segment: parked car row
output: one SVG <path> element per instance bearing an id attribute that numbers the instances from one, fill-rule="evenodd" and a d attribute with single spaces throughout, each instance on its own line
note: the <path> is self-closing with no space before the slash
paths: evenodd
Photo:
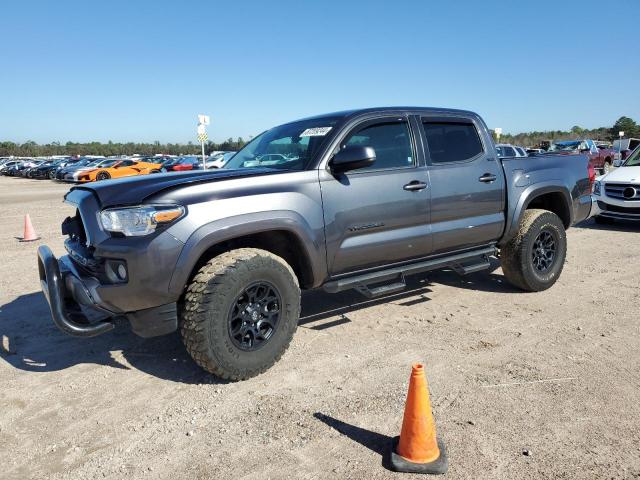
<path id="1" fill-rule="evenodd" d="M 0 174 L 8 176 L 42 179 L 47 179 L 78 183 L 92 182 L 131 176 L 204 169 L 223 168 L 236 152 L 215 152 L 207 158 L 204 167 L 201 157 L 193 156 L 181 156 L 159 155 L 144 157 L 140 156 L 132 157 L 125 156 L 119 157 L 67 157 L 35 158 L 6 158 L 0 159 Z"/>
<path id="2" fill-rule="evenodd" d="M 613 167 L 622 164 L 620 152 L 611 147 L 611 145 L 605 142 L 596 141 L 589 139 L 575 140 L 559 141 L 545 145 L 545 148 L 530 148 L 526 149 L 522 147 L 509 144 L 496 144 L 496 148 L 498 157 L 502 158 L 534 156 L 545 154 L 567 155 L 576 154 L 584 154 L 588 156 L 590 165 L 594 168 L 594 170 L 603 174 L 609 173 Z M 627 148 L 631 147 L 635 148 L 639 143 L 629 143 L 624 145 Z M 623 158 L 630 156 L 630 151 L 624 150 Z"/>

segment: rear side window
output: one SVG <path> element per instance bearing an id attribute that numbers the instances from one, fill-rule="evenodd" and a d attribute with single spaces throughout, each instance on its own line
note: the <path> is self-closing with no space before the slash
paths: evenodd
<path id="1" fill-rule="evenodd" d="M 475 126 L 471 123 L 444 123 L 423 121 L 423 126 L 429 150 L 431 160 L 435 163 L 446 163 L 463 161 L 468 160 L 480 154 L 483 150 L 482 144 Z"/>
<path id="2" fill-rule="evenodd" d="M 350 135 L 344 145 L 360 145 L 373 147 L 376 154 L 376 159 L 373 165 L 369 167 L 357 170 L 359 171 L 398 168 L 413 166 L 414 163 L 410 136 L 406 122 L 390 122 L 388 123 L 377 123 L 363 128 L 356 131 Z"/>

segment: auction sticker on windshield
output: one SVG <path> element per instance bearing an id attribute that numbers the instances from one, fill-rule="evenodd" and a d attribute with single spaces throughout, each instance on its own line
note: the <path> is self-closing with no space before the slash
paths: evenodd
<path id="1" fill-rule="evenodd" d="M 333 127 L 317 127 L 313 128 L 309 128 L 303 131 L 300 135 L 300 137 L 321 136 L 323 136 L 327 134 L 332 128 Z"/>

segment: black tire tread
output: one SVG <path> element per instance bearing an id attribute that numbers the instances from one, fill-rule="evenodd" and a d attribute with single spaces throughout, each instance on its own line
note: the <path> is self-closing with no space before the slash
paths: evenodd
<path id="1" fill-rule="evenodd" d="M 538 286 L 526 276 L 527 269 L 525 263 L 530 260 L 524 254 L 524 245 L 529 241 L 529 237 L 532 233 L 532 227 L 535 222 L 540 221 L 548 221 L 556 223 L 562 226 L 562 231 L 565 231 L 561 221 L 557 215 L 547 210 L 539 209 L 528 209 L 524 213 L 517 233 L 505 246 L 501 248 L 500 257 L 503 273 L 509 282 L 516 287 L 526 291 L 539 291 L 543 289 Z M 562 270 L 562 264 L 561 266 L 557 276 L 559 276 Z"/>
<path id="2" fill-rule="evenodd" d="M 213 258 L 200 268 L 189 285 L 186 292 L 181 317 L 181 333 L 184 345 L 192 358 L 201 368 L 223 379 L 235 381 L 244 380 L 265 372 L 279 360 L 288 348 L 291 341 L 291 337 L 270 363 L 259 369 L 240 371 L 225 363 L 223 359 L 216 355 L 216 351 L 209 348 L 205 332 L 205 325 L 208 321 L 207 314 L 218 315 L 227 315 L 217 309 L 220 303 L 215 301 L 219 295 L 224 294 L 223 290 L 230 276 L 234 275 L 239 269 L 246 268 L 249 261 L 257 261 L 268 262 L 273 266 L 275 261 L 279 267 L 286 269 L 294 283 L 300 299 L 300 290 L 297 278 L 291 267 L 281 258 L 265 250 L 253 248 L 240 248 L 219 255 Z M 295 311 L 296 324 L 300 311 L 300 300 Z"/>

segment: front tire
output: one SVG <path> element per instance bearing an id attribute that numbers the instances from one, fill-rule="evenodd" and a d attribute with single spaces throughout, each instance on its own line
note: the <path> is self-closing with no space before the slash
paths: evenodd
<path id="1" fill-rule="evenodd" d="M 199 270 L 188 287 L 181 314 L 181 334 L 187 350 L 196 363 L 205 370 L 221 378 L 236 381 L 250 378 L 264 372 L 280 359 L 288 347 L 296 330 L 299 317 L 301 296 L 298 281 L 291 267 L 281 258 L 264 250 L 249 248 L 242 248 L 224 253 L 212 259 Z"/>
<path id="2" fill-rule="evenodd" d="M 109 173 L 105 171 L 100 171 L 96 176 L 96 180 L 100 181 L 110 179 L 111 177 Z"/>
<path id="3" fill-rule="evenodd" d="M 610 160 L 606 160 L 603 166 L 603 174 L 607 174 L 612 170 L 612 166 Z"/>
<path id="4" fill-rule="evenodd" d="M 526 291 L 541 291 L 550 288 L 558 279 L 563 269 L 567 248 L 566 232 L 563 223 L 557 215 L 549 211 L 538 209 L 525 210 L 517 235 L 502 248 L 500 253 L 503 272 L 508 281 L 515 286 Z"/>

